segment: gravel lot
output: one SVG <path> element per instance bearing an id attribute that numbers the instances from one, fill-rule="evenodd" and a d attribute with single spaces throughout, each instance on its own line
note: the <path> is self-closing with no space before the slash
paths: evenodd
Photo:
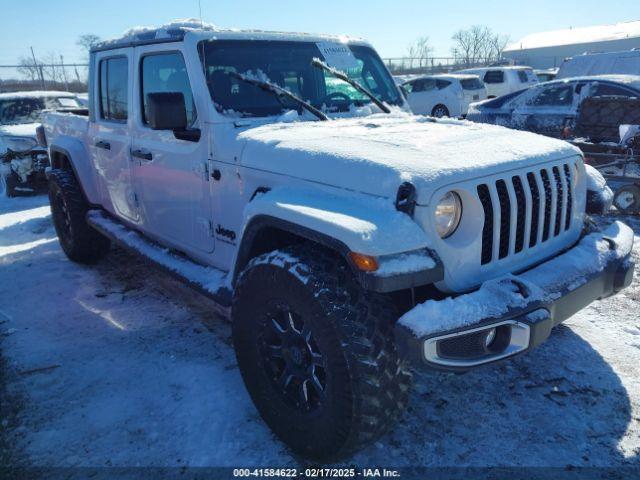
<path id="1" fill-rule="evenodd" d="M 25 466 L 292 466 L 301 465 L 262 423 L 242 384 L 230 342 L 230 325 L 213 315 L 211 303 L 180 284 L 145 267 L 135 257 L 116 249 L 99 265 L 90 268 L 69 263 L 57 244 L 46 197 L 0 200 L 0 333 L 2 380 L 2 461 Z M 515 360 L 464 375 L 417 374 L 410 407 L 395 431 L 354 457 L 350 463 L 365 466 L 607 466 L 640 465 L 640 279 L 637 273 L 633 286 L 619 296 L 596 303 L 558 327 L 544 346 Z M 640 220 L 623 217 L 636 230 L 635 260 L 640 264 Z"/>

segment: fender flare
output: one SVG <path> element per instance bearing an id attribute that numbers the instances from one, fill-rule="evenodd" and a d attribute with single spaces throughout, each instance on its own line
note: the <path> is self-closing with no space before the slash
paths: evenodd
<path id="1" fill-rule="evenodd" d="M 443 278 L 442 264 L 436 254 L 428 248 L 429 244 L 426 233 L 406 214 L 396 210 L 391 202 L 356 194 L 347 195 L 342 198 L 317 192 L 305 192 L 284 187 L 274 189 L 255 197 L 245 208 L 245 224 L 237 253 L 232 280 L 233 285 L 253 254 L 256 237 L 268 227 L 315 243 L 334 251 L 343 257 L 362 286 L 370 290 L 388 292 L 437 282 Z M 408 253 L 412 253 L 429 257 L 436 263 L 430 267 L 408 272 L 401 271 L 385 276 L 358 270 L 349 259 L 349 251 L 389 259 Z"/>
<path id="2" fill-rule="evenodd" d="M 93 170 L 93 166 L 89 161 L 89 156 L 84 146 L 80 141 L 73 139 L 67 139 L 63 138 L 64 141 L 49 145 L 49 151 L 50 163 L 52 168 L 62 168 L 54 162 L 57 155 L 63 155 L 68 161 L 68 165 L 74 173 L 83 193 L 90 205 L 98 205 L 100 202 L 100 196 Z"/>

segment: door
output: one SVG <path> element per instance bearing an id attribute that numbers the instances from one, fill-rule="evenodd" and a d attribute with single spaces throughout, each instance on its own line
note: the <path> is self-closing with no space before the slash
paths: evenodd
<path id="1" fill-rule="evenodd" d="M 431 115 L 437 95 L 436 83 L 434 79 L 419 79 L 407 84 L 411 87 L 407 89 L 409 103 L 413 112 L 422 115 Z"/>
<path id="2" fill-rule="evenodd" d="M 525 102 L 514 110 L 513 117 L 514 127 L 550 136 L 558 137 L 562 136 L 563 129 L 575 119 L 576 111 L 576 101 L 579 94 L 576 90 L 576 86 L 582 88 L 582 84 L 570 83 L 556 83 L 536 88 Z"/>
<path id="3" fill-rule="evenodd" d="M 92 140 L 89 146 L 92 152 L 97 172 L 101 179 L 102 196 L 105 200 L 105 207 L 115 215 L 137 223 L 139 219 L 137 207 L 137 201 L 132 178 L 130 150 L 131 145 L 130 126 L 131 121 L 132 65 L 132 49 L 121 49 L 96 54 L 96 77 L 93 94 L 95 113 L 95 122 L 90 122 L 89 138 Z"/>
<path id="4" fill-rule="evenodd" d="M 166 50 L 166 45 L 151 45 L 136 49 L 136 61 L 138 76 L 134 86 L 136 102 L 133 142 L 131 149 L 135 186 L 139 201 L 142 220 L 142 229 L 154 236 L 181 249 L 209 252 L 214 250 L 213 225 L 211 221 L 211 209 L 208 172 L 208 144 L 204 122 L 199 119 L 190 79 L 182 51 L 178 49 Z M 189 131 L 200 131 L 202 135 L 186 138 L 171 131 L 152 130 L 147 119 L 147 94 L 160 92 L 178 92 L 183 94 Z"/>
<path id="5" fill-rule="evenodd" d="M 508 93 L 510 93 L 506 82 L 505 74 L 504 70 L 495 69 L 497 70 L 487 70 L 482 78 L 483 82 L 485 83 L 488 95 L 489 98 L 498 97 L 502 96 Z"/>

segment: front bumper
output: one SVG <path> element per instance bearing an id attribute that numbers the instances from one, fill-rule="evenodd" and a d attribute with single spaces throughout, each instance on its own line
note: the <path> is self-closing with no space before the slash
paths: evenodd
<path id="1" fill-rule="evenodd" d="M 430 300 L 415 307 L 400 318 L 396 326 L 395 333 L 399 354 L 415 366 L 450 371 L 464 371 L 523 353 L 539 345 L 547 339 L 552 328 L 596 300 L 608 297 L 629 286 L 633 278 L 634 265 L 630 258 L 634 236 L 633 231 L 623 223 L 617 221 L 604 231 L 585 235 L 576 246 L 556 257 L 525 272 L 485 282 L 480 289 L 474 292 L 438 301 Z"/>

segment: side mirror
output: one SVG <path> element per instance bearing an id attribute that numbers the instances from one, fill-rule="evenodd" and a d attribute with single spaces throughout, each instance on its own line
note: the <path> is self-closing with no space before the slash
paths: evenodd
<path id="1" fill-rule="evenodd" d="M 187 130 L 187 121 L 184 95 L 180 92 L 156 92 L 147 94 L 147 120 L 150 127 L 154 130 L 164 130 L 183 131 Z"/>

